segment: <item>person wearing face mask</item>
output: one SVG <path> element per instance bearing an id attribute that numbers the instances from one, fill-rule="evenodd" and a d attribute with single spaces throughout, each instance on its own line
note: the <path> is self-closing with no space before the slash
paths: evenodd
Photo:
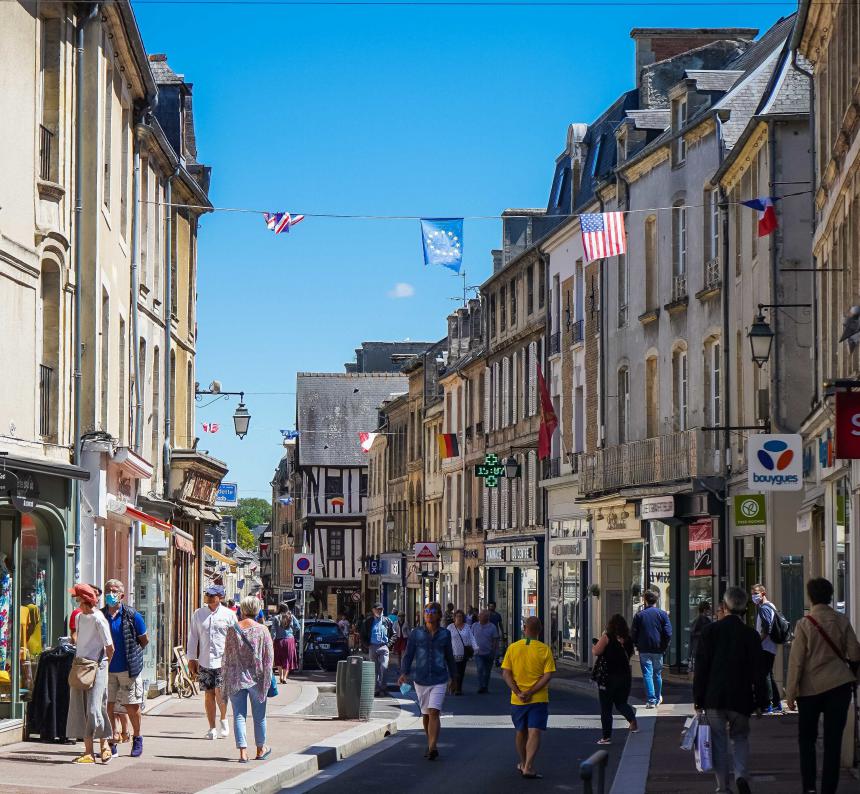
<path id="1" fill-rule="evenodd" d="M 111 579 L 105 585 L 105 607 L 103 611 L 110 627 L 115 651 L 109 666 L 108 685 L 108 711 L 112 722 L 116 703 L 120 703 L 126 710 L 133 730 L 131 757 L 141 757 L 143 750 L 143 739 L 141 733 L 141 716 L 140 709 L 145 697 L 142 678 L 143 662 L 143 648 L 148 644 L 147 629 L 142 615 L 124 603 L 124 586 L 119 580 Z M 113 743 L 111 749 L 115 755 L 118 747 Z"/>
<path id="2" fill-rule="evenodd" d="M 782 715 L 783 711 L 780 693 L 773 675 L 773 670 L 777 649 L 776 643 L 770 638 L 771 628 L 776 612 L 776 605 L 768 600 L 765 586 L 761 584 L 754 584 L 751 593 L 751 598 L 756 607 L 756 620 L 755 627 L 760 637 L 766 668 L 768 690 L 770 701 L 765 713 L 773 715 Z"/>

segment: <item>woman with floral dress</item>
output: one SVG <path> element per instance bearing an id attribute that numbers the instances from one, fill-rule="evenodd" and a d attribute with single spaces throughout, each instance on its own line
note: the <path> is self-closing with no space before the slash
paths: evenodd
<path id="1" fill-rule="evenodd" d="M 266 711 L 268 690 L 271 684 L 274 654 L 272 637 L 267 627 L 257 622 L 256 618 L 261 609 L 261 601 L 252 595 L 241 600 L 239 620 L 227 634 L 222 665 L 222 695 L 232 703 L 236 746 L 239 751 L 239 763 L 248 763 L 246 732 L 247 705 L 250 700 L 253 721 L 256 750 L 256 760 L 261 760 L 271 755 L 271 748 L 266 745 Z"/>

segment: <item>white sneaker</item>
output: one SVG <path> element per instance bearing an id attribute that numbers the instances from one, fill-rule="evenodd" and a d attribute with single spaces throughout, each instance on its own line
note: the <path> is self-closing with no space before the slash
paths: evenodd
<path id="1" fill-rule="evenodd" d="M 212 728 L 213 729 L 209 729 L 205 735 L 205 738 L 209 740 L 215 740 L 217 737 L 217 733 L 216 729 Z"/>
<path id="2" fill-rule="evenodd" d="M 230 733 L 229 727 L 228 720 L 224 719 L 225 720 L 220 720 L 220 735 L 223 739 L 229 737 Z"/>

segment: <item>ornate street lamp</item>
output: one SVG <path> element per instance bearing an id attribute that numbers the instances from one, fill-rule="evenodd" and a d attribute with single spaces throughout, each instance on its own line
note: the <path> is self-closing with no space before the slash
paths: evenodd
<path id="1" fill-rule="evenodd" d="M 195 399 L 199 401 L 203 395 L 217 395 L 215 401 L 221 397 L 234 396 L 240 396 L 240 401 L 233 415 L 234 429 L 237 436 L 240 440 L 247 435 L 251 419 L 251 415 L 244 402 L 244 392 L 226 392 L 221 390 L 221 385 L 219 381 L 212 381 L 208 390 L 201 390 L 195 383 Z"/>
<path id="2" fill-rule="evenodd" d="M 248 431 L 251 416 L 244 403 L 241 400 L 233 415 L 234 427 L 236 434 L 240 440 L 244 438 Z"/>
<path id="3" fill-rule="evenodd" d="M 750 343 L 752 359 L 760 369 L 769 359 L 775 334 L 766 320 L 761 310 L 756 317 L 748 332 L 748 338 Z"/>
<path id="4" fill-rule="evenodd" d="M 511 454 L 504 463 L 505 475 L 507 479 L 516 479 L 520 474 L 520 468 L 516 459 Z"/>

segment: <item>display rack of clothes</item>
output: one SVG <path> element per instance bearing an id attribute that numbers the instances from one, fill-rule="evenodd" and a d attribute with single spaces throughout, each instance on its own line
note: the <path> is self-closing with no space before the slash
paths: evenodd
<path id="1" fill-rule="evenodd" d="M 9 652 L 9 640 L 10 634 L 12 577 L 7 564 L 6 554 L 0 554 L 0 673 L 6 673 L 7 680 L 10 663 Z"/>
<path id="2" fill-rule="evenodd" d="M 75 647 L 68 638 L 60 638 L 57 646 L 42 653 L 39 660 L 32 697 L 27 706 L 27 736 L 38 734 L 41 742 L 66 742 L 66 724 L 68 712 L 70 691 L 68 684 L 68 677 L 75 654 Z"/>

